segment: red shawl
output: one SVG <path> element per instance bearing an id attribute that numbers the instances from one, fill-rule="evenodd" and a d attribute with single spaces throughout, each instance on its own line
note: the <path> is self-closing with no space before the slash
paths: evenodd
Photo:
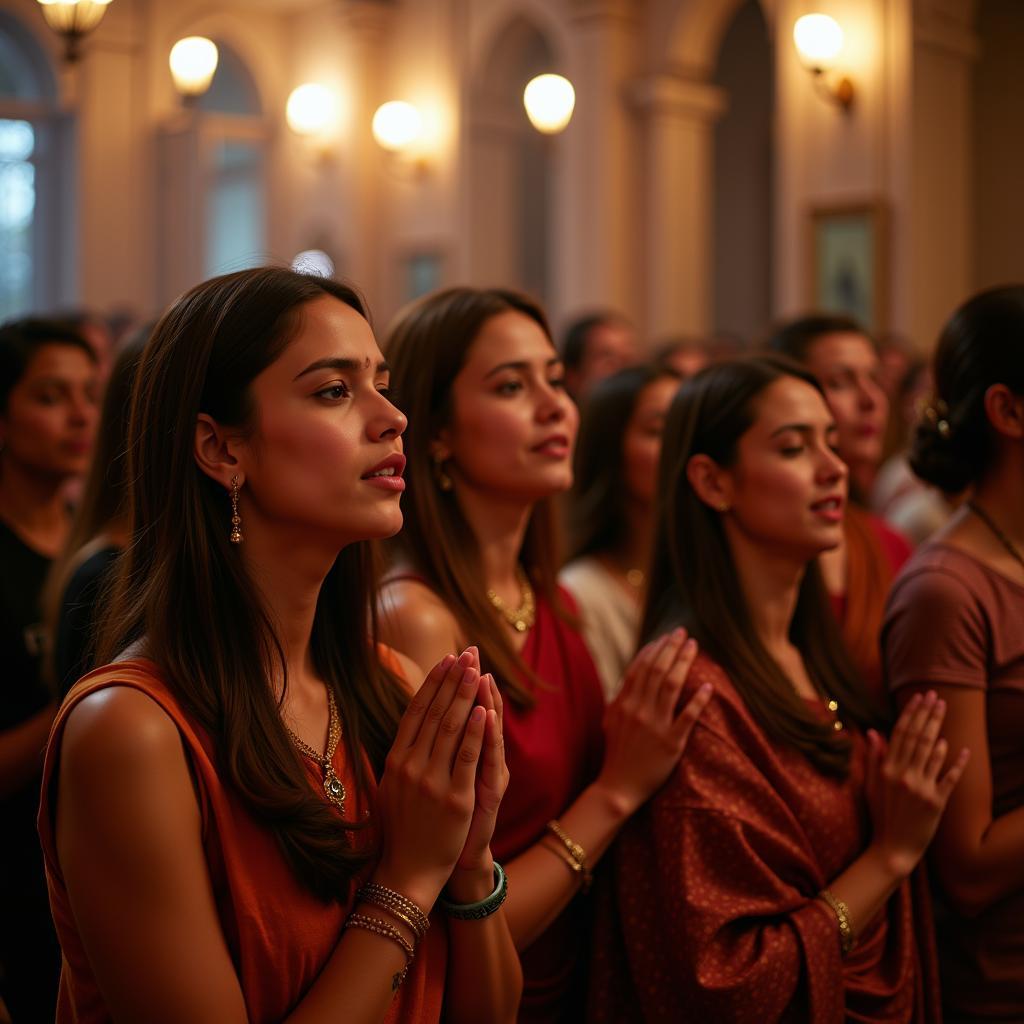
<path id="1" fill-rule="evenodd" d="M 756 724 L 724 672 L 702 654 L 689 676 L 687 693 L 709 680 L 716 693 L 696 726 L 680 765 L 663 789 L 632 819 L 615 845 L 613 870 L 601 909 L 591 981 L 591 1020 L 612 1022 L 685 1020 L 765 1024 L 775 1021 L 811 1021 L 817 1024 L 851 1021 L 885 1024 L 940 1021 L 933 937 L 927 902 L 914 898 L 920 879 L 904 883 L 873 923 L 855 922 L 860 940 L 848 958 L 842 958 L 836 917 L 816 896 L 866 848 L 870 829 L 863 794 L 865 743 L 854 731 L 855 748 L 848 780 L 824 777 L 804 756 L 773 743 Z"/>

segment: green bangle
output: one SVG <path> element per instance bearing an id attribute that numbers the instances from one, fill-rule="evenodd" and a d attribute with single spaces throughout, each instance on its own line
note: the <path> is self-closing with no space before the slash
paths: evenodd
<path id="1" fill-rule="evenodd" d="M 494 862 L 494 869 L 495 889 L 489 896 L 475 903 L 463 904 L 452 903 L 441 897 L 438 901 L 441 907 L 449 917 L 459 920 L 479 920 L 487 917 L 496 912 L 506 900 L 508 892 L 507 876 L 499 863 Z"/>

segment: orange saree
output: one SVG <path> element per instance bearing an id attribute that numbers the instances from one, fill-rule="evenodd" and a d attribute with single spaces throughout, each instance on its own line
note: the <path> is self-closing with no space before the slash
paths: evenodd
<path id="1" fill-rule="evenodd" d="M 860 940 L 848 957 L 842 958 L 836 917 L 816 896 L 868 845 L 869 823 L 863 793 L 865 743 L 856 735 L 850 775 L 845 781 L 824 777 L 804 756 L 772 742 L 754 721 L 724 672 L 702 654 L 690 674 L 683 700 L 707 680 L 716 692 L 697 724 L 676 773 L 620 834 L 600 908 L 590 996 L 590 1020 L 601 1022 L 714 1021 L 718 1024 L 766 1024 L 777 1021 L 921 1024 L 940 1020 L 934 947 L 927 901 L 918 897 L 919 878 L 903 883 L 874 922 L 856 922 Z"/>

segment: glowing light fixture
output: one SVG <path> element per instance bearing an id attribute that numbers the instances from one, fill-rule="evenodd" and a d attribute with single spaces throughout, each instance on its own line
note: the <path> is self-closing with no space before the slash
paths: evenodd
<path id="1" fill-rule="evenodd" d="M 402 101 L 389 101 L 380 106 L 374 115 L 372 123 L 372 132 L 375 139 L 382 148 L 392 152 L 401 152 L 406 150 L 422 136 L 423 122 L 419 110 L 410 103 Z"/>
<path id="2" fill-rule="evenodd" d="M 206 92 L 209 88 L 218 64 L 218 49 L 212 41 L 204 37 L 192 36 L 178 40 L 171 49 L 169 57 L 169 65 L 176 88 L 185 98 L 195 98 Z"/>
<path id="3" fill-rule="evenodd" d="M 334 262 L 325 251 L 318 249 L 309 249 L 298 253 L 292 261 L 291 266 L 294 271 L 308 275 L 329 278 L 333 277 L 335 270 Z"/>
<path id="4" fill-rule="evenodd" d="M 72 64 L 80 57 L 80 41 L 98 26 L 112 0 L 38 0 L 44 19 L 49 27 L 65 40 L 65 60 Z"/>
<path id="5" fill-rule="evenodd" d="M 575 92 L 571 83 L 562 76 L 554 74 L 543 74 L 531 80 L 524 89 L 523 100 L 527 115 L 533 126 L 539 131 L 546 134 L 555 134 L 564 130 L 571 120 L 575 103 Z"/>
<path id="6" fill-rule="evenodd" d="M 288 99 L 286 107 L 286 119 L 289 126 L 295 133 L 305 137 L 322 138 L 329 134 L 337 122 L 338 108 L 336 97 L 330 89 L 317 83 L 306 83 L 293 90 Z"/>
<path id="7" fill-rule="evenodd" d="M 849 110 L 854 98 L 854 85 L 848 77 L 830 75 L 836 59 L 843 50 L 844 36 L 841 26 L 830 16 L 818 13 L 801 16 L 795 23 L 793 30 L 794 43 L 802 63 L 811 73 L 818 92 L 845 110 Z"/>

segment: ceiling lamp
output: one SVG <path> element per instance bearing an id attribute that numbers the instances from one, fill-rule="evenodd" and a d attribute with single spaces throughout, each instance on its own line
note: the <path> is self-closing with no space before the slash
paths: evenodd
<path id="1" fill-rule="evenodd" d="M 64 59 L 70 63 L 75 62 L 80 56 L 80 41 L 99 25 L 111 0 L 38 0 L 46 23 L 50 28 L 64 39 L 65 43 Z"/>
<path id="2" fill-rule="evenodd" d="M 524 105 L 530 121 L 537 130 L 546 134 L 556 134 L 565 129 L 571 119 L 575 103 L 575 92 L 571 83 L 562 76 L 554 74 L 543 74 L 532 79 L 525 88 L 523 96 Z"/>
<path id="3" fill-rule="evenodd" d="M 194 99 L 205 93 L 209 89 L 218 64 L 218 49 L 214 42 L 207 38 L 198 36 L 190 36 L 177 41 L 170 51 L 169 64 L 176 89 L 187 100 Z"/>

